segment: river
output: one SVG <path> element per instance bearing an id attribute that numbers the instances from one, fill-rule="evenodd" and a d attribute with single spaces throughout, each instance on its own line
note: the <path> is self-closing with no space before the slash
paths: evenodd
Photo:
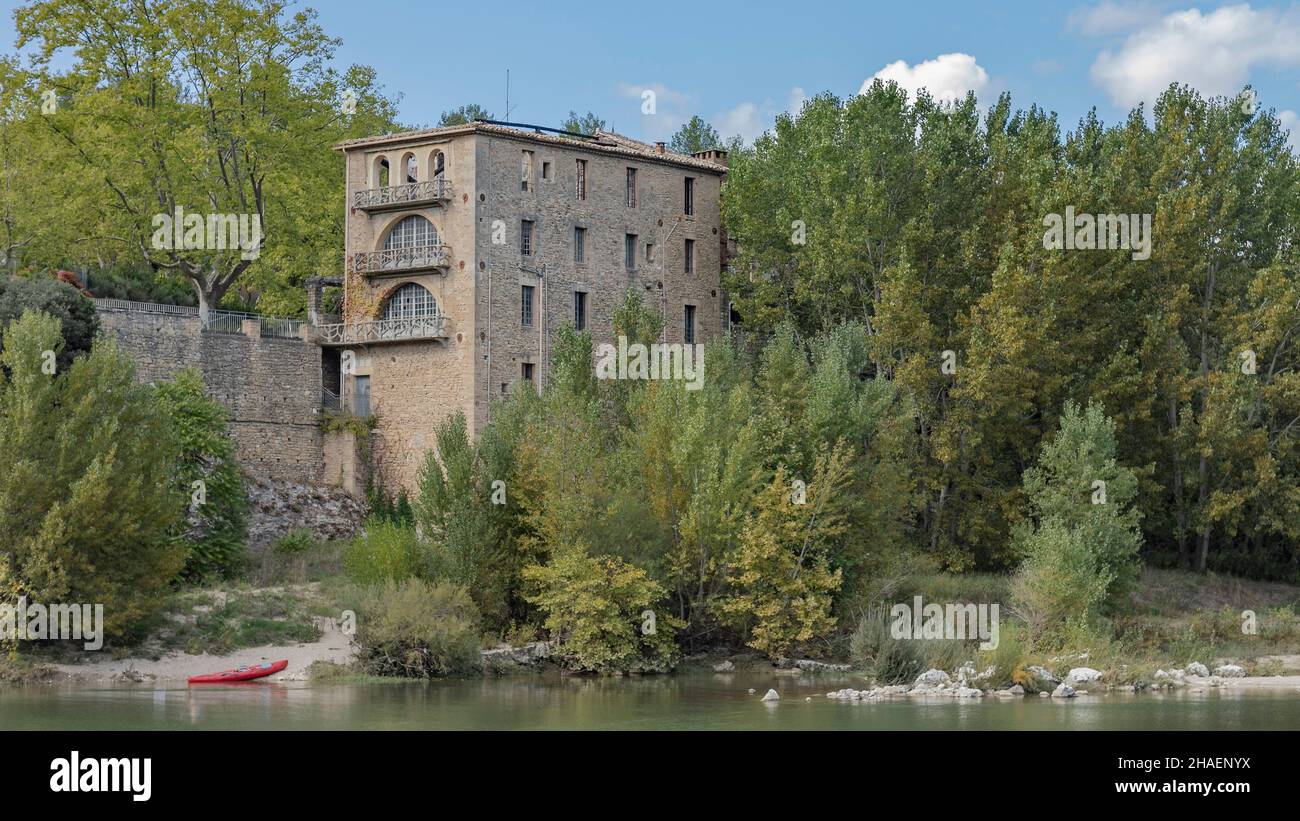
<path id="1" fill-rule="evenodd" d="M 1300 728 L 1300 693 L 1282 690 L 1242 692 L 1210 688 L 1145 694 L 1116 693 L 1088 695 L 1069 700 L 1037 698 L 963 700 L 907 698 L 868 703 L 827 700 L 824 693 L 846 686 L 864 686 L 855 678 L 695 673 L 670 676 L 618 679 L 590 679 L 545 675 L 411 683 L 254 683 L 187 687 L 183 684 L 35 685 L 0 687 L 0 730 L 218 729 L 444 729 L 790 730 L 803 729 L 899 730 L 1017 729 L 1022 730 L 1235 730 Z M 758 699 L 771 686 L 783 696 L 779 702 L 765 704 Z"/>

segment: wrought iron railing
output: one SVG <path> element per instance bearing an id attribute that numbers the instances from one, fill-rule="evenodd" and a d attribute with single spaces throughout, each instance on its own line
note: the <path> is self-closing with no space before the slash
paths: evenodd
<path id="1" fill-rule="evenodd" d="M 341 410 L 342 404 L 340 396 L 331 391 L 327 388 L 322 388 L 322 408 L 326 410 Z"/>
<path id="2" fill-rule="evenodd" d="M 338 345 L 375 343 L 396 341 L 445 338 L 446 324 L 444 315 L 423 317 L 377 320 L 316 326 L 321 343 Z"/>
<path id="3" fill-rule="evenodd" d="M 143 313 L 162 314 L 191 317 L 199 314 L 198 307 L 165 304 L 137 302 L 126 300 L 103 298 L 96 298 L 92 300 L 96 309 L 102 311 L 118 311 L 134 313 Z"/>
<path id="4" fill-rule="evenodd" d="M 403 206 L 429 202 L 434 203 L 450 200 L 452 192 L 450 182 L 443 178 L 436 178 L 432 180 L 354 191 L 353 196 L 353 206 L 362 209 L 368 209 Z"/>
<path id="5" fill-rule="evenodd" d="M 437 268 L 446 268 L 450 266 L 450 248 L 445 245 L 429 245 L 388 249 L 371 252 L 358 252 L 353 255 L 353 268 L 358 273 L 374 274 Z"/>

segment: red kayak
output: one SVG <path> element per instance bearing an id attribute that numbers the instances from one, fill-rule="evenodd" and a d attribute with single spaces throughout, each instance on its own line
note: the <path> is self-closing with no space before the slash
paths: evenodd
<path id="1" fill-rule="evenodd" d="M 288 664 L 288 660 L 280 660 L 272 662 L 264 662 L 260 664 L 245 666 L 217 673 L 193 676 L 188 679 L 188 683 L 223 683 L 249 681 L 278 673 L 286 668 Z"/>

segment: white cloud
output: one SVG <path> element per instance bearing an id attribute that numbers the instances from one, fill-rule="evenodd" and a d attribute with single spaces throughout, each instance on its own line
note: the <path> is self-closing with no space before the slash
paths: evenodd
<path id="1" fill-rule="evenodd" d="M 1278 118 L 1280 121 L 1282 128 L 1289 131 L 1289 144 L 1295 154 L 1300 155 L 1300 117 L 1295 110 L 1285 110 L 1278 113 Z"/>
<path id="2" fill-rule="evenodd" d="M 690 95 L 670 88 L 660 83 L 635 84 L 629 83 L 619 83 L 619 95 L 633 101 L 627 116 L 611 122 L 611 129 L 632 133 L 636 131 L 627 124 L 635 122 L 639 125 L 642 138 L 653 141 L 667 140 L 684 123 L 693 115 L 693 102 Z M 653 113 L 645 113 L 645 91 L 653 92 Z"/>
<path id="3" fill-rule="evenodd" d="M 1109 0 L 1105 0 L 1095 6 L 1079 8 L 1070 14 L 1067 20 L 1067 26 L 1086 35 L 1101 36 L 1133 30 L 1156 20 L 1160 13 L 1157 7 L 1149 2 L 1122 4 Z"/>
<path id="4" fill-rule="evenodd" d="M 864 82 L 858 93 L 866 93 L 874 80 L 893 81 L 914 97 L 920 88 L 926 88 L 932 97 L 943 102 L 951 102 L 963 98 L 968 91 L 973 91 L 978 95 L 988 87 L 989 77 L 985 69 L 978 65 L 975 57 L 962 53 L 950 53 L 910 66 L 903 59 L 887 65 Z"/>
<path id="5" fill-rule="evenodd" d="M 1092 78 L 1118 105 L 1131 106 L 1143 101 L 1152 101 L 1172 82 L 1187 83 L 1206 95 L 1231 95 L 1245 86 L 1251 68 L 1258 65 L 1280 68 L 1300 66 L 1300 9 L 1294 8 L 1282 14 L 1273 10 L 1255 10 L 1246 4 L 1222 7 L 1206 15 L 1196 9 L 1173 12 L 1129 36 L 1117 52 L 1101 51 L 1091 69 Z"/>
<path id="6" fill-rule="evenodd" d="M 785 108 L 781 109 L 772 99 L 768 98 L 759 103 L 746 101 L 715 115 L 711 121 L 719 135 L 725 141 L 739 135 L 745 142 L 751 142 L 772 127 L 778 114 L 783 110 L 796 115 L 808 99 L 802 87 L 793 87 L 787 95 Z"/>

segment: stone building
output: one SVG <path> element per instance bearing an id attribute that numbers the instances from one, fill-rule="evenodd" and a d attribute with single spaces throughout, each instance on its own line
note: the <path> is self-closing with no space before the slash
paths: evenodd
<path id="1" fill-rule="evenodd" d="M 630 288 L 663 313 L 665 342 L 702 342 L 726 329 L 728 305 L 718 279 L 727 251 L 718 208 L 727 155 L 719 149 L 686 156 L 605 131 L 586 137 L 552 130 L 482 122 L 357 139 L 337 146 L 346 158 L 346 244 L 341 317 L 324 316 L 320 280 L 311 282 L 311 324 L 322 351 L 321 373 L 327 395 L 338 394 L 344 407 L 376 419 L 367 458 L 385 489 L 412 489 L 438 423 L 457 410 L 464 412 L 472 436 L 488 422 L 493 400 L 517 389 L 539 390 L 546 382 L 553 336 L 565 321 L 592 332 L 596 344 L 612 340 L 612 313 Z M 327 483 L 358 475 L 337 453 L 323 458 Z"/>

